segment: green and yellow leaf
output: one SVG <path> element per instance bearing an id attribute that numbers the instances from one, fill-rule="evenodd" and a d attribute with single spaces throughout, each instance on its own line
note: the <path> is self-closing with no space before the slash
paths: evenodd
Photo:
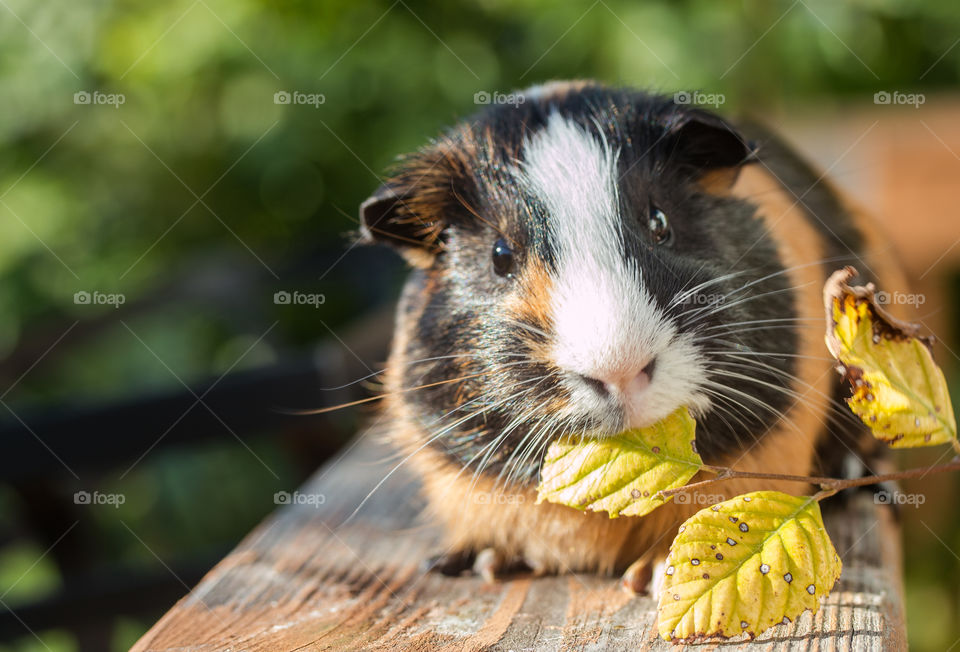
<path id="1" fill-rule="evenodd" d="M 810 497 L 796 497 L 774 491 L 763 491 L 743 495 L 700 511 L 681 526 L 668 554 L 658 607 L 660 636 L 668 640 L 694 640 L 710 637 L 730 637 L 745 633 L 752 637 L 779 623 L 794 619 L 808 609 L 816 611 L 841 574 L 841 562 L 824 528 L 818 502 Z"/>
<path id="2" fill-rule="evenodd" d="M 893 447 L 915 447 L 951 443 L 956 446 L 956 422 L 944 375 L 933 359 L 928 338 L 919 337 L 917 325 L 904 323 L 887 314 L 877 303 L 873 285 L 851 287 L 848 282 L 857 272 L 849 267 L 833 274 L 823 290 L 827 315 L 827 346 L 840 363 L 840 369 L 854 390 L 848 404 L 877 437 Z"/>
<path id="3" fill-rule="evenodd" d="M 665 419 L 647 428 L 627 431 L 612 437 L 582 439 L 562 439 L 551 444 L 541 467 L 541 477 L 538 489 L 538 504 L 547 501 L 585 510 L 608 512 L 611 518 L 619 516 L 643 516 L 663 504 L 665 500 L 657 495 L 660 491 L 685 485 L 703 465 L 695 447 L 695 422 L 685 407 L 681 408 Z"/>

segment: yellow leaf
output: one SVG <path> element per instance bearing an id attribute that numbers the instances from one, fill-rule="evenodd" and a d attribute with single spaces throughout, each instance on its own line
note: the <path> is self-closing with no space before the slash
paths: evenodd
<path id="1" fill-rule="evenodd" d="M 538 504 L 546 500 L 583 510 L 607 511 L 612 518 L 619 515 L 642 516 L 666 502 L 657 492 L 685 485 L 703 464 L 695 449 L 695 422 L 684 407 L 648 428 L 626 431 L 616 436 L 578 440 L 562 439 L 551 444 L 541 468 L 541 479 L 538 488 Z"/>
<path id="2" fill-rule="evenodd" d="M 840 363 L 840 369 L 854 390 L 847 404 L 872 431 L 875 437 L 895 447 L 915 447 L 951 443 L 956 446 L 956 422 L 944 375 L 932 358 L 929 339 L 918 336 L 919 327 L 893 318 L 878 305 L 874 285 L 852 287 L 847 283 L 857 272 L 850 266 L 833 274 L 823 290 L 827 315 L 827 346 Z"/>
<path id="3" fill-rule="evenodd" d="M 752 637 L 779 623 L 793 619 L 808 609 L 817 610 L 840 576 L 841 562 L 824 528 L 818 502 L 810 497 L 795 497 L 772 490 L 743 495 L 700 511 L 681 526 L 668 554 L 659 602 L 659 632 L 664 639 L 693 640 L 713 636 L 730 637 L 745 633 Z"/>

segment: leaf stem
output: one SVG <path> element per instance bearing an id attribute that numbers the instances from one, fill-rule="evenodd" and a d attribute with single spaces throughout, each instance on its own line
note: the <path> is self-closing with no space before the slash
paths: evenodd
<path id="1" fill-rule="evenodd" d="M 818 501 L 845 489 L 891 481 L 923 477 L 930 474 L 956 471 L 960 471 L 960 454 L 948 463 L 877 475 L 843 479 L 824 477 L 741 471 L 732 468 L 708 465 L 703 465 L 702 470 L 716 474 L 715 477 L 659 492 L 659 496 L 665 499 L 679 493 L 731 479 L 756 479 L 777 480 L 817 485 L 822 490 L 813 497 Z"/>

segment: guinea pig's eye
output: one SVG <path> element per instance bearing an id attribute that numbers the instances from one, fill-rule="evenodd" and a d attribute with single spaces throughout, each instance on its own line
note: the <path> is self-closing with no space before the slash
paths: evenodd
<path id="1" fill-rule="evenodd" d="M 514 266 L 514 257 L 511 249 L 505 240 L 501 238 L 495 242 L 492 252 L 493 267 L 496 274 L 500 276 L 506 277 L 512 274 Z"/>
<path id="2" fill-rule="evenodd" d="M 648 220 L 648 227 L 653 238 L 657 244 L 664 244 L 670 241 L 672 237 L 672 231 L 669 225 L 666 214 L 660 209 L 655 207 L 651 207 Z"/>

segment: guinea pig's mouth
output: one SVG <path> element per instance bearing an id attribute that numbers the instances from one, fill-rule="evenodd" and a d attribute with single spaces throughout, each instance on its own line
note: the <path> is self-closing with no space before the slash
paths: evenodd
<path id="1" fill-rule="evenodd" d="M 593 365 L 586 374 L 578 365 L 565 365 L 561 385 L 566 391 L 568 399 L 566 415 L 571 426 L 567 433 L 575 432 L 590 436 L 611 436 L 627 430 L 648 427 L 664 419 L 684 405 L 696 416 L 705 414 L 711 408 L 711 400 L 703 384 L 706 374 L 703 358 L 685 335 L 681 335 L 657 348 L 656 353 L 645 356 L 610 356 L 606 366 Z"/>
<path id="2" fill-rule="evenodd" d="M 593 394 L 589 400 L 592 408 L 604 416 L 605 425 L 614 425 L 611 413 L 619 412 L 616 425 L 622 430 L 650 425 L 653 421 L 650 416 L 646 398 L 652 383 L 657 364 L 656 357 L 642 365 L 640 371 L 630 371 L 605 374 L 601 377 L 594 377 L 582 374 L 574 374 L 573 382 L 581 384 Z M 586 392 L 577 392 L 582 395 Z"/>

